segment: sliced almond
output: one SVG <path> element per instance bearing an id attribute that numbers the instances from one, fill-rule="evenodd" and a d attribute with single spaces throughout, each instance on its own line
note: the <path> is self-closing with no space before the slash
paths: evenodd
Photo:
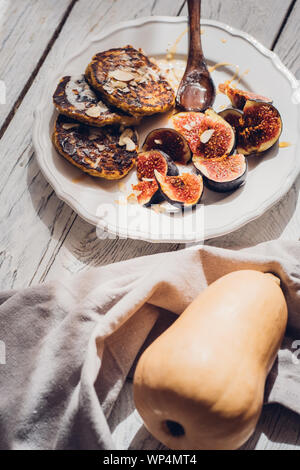
<path id="1" fill-rule="evenodd" d="M 89 117 L 93 117 L 95 118 L 100 117 L 101 113 L 101 108 L 98 106 L 94 106 L 89 108 L 88 109 L 85 114 L 89 116 Z"/>
<path id="2" fill-rule="evenodd" d="M 125 137 L 124 140 L 126 146 L 126 150 L 130 152 L 135 151 L 136 149 L 136 145 L 131 138 L 127 137 Z"/>
<path id="3" fill-rule="evenodd" d="M 109 94 L 111 94 L 115 91 L 114 90 L 110 85 L 106 84 L 104 85 L 103 86 L 104 90 Z"/>
<path id="4" fill-rule="evenodd" d="M 143 66 L 138 69 L 137 68 L 137 72 L 139 75 L 146 76 L 144 75 L 149 74 L 150 69 L 149 67 L 144 65 L 145 66 Z"/>
<path id="5" fill-rule="evenodd" d="M 132 137 L 133 133 L 133 130 L 132 129 L 128 127 L 129 128 L 125 128 L 122 133 L 121 137 Z"/>
<path id="6" fill-rule="evenodd" d="M 94 163 L 93 166 L 93 168 L 97 168 L 101 160 L 101 157 L 98 157 Z"/>
<path id="7" fill-rule="evenodd" d="M 158 139 L 155 139 L 154 142 L 156 145 L 162 145 L 163 144 L 162 140 Z"/>
<path id="8" fill-rule="evenodd" d="M 123 89 L 127 88 L 127 84 L 128 83 L 124 82 L 114 80 L 111 82 L 111 86 L 114 88 Z"/>
<path id="9" fill-rule="evenodd" d="M 153 182 L 156 180 L 149 178 L 143 178 L 141 179 L 145 182 Z"/>
<path id="10" fill-rule="evenodd" d="M 136 81 L 138 84 L 142 84 L 147 82 L 147 77 L 141 76 L 137 78 L 136 77 Z"/>
<path id="11" fill-rule="evenodd" d="M 131 138 L 133 136 L 133 132 L 132 129 L 128 128 L 126 128 L 122 133 L 119 139 L 119 145 L 121 146 L 125 146 L 126 144 L 126 140 L 124 139 Z"/>
<path id="12" fill-rule="evenodd" d="M 130 72 L 125 70 L 118 69 L 108 73 L 109 78 L 112 78 L 118 81 L 125 82 L 130 82 L 130 81 L 135 79 L 135 75 L 134 74 Z"/>
<path id="13" fill-rule="evenodd" d="M 106 145 L 98 144 L 97 143 L 97 148 L 100 152 L 104 151 L 106 147 L 104 146 Z"/>
<path id="14" fill-rule="evenodd" d="M 215 132 L 215 129 L 208 129 L 201 134 L 200 139 L 201 143 L 205 144 L 208 143 L 211 138 Z"/>
<path id="15" fill-rule="evenodd" d="M 75 123 L 66 123 L 62 125 L 63 129 L 68 130 L 75 128 L 78 128 L 79 126 L 79 124 Z"/>
<path id="16" fill-rule="evenodd" d="M 101 101 L 99 101 L 97 105 L 98 108 L 100 109 L 101 113 L 107 112 L 108 111 L 108 107 Z"/>

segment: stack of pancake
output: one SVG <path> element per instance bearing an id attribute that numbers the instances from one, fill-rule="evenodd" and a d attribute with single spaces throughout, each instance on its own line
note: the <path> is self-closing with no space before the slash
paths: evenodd
<path id="1" fill-rule="evenodd" d="M 71 163 L 90 175 L 111 180 L 121 179 L 128 174 L 135 164 L 138 148 L 138 137 L 134 126 L 138 124 L 143 117 L 165 112 L 174 107 L 175 101 L 174 91 L 166 80 L 161 74 L 159 69 L 141 50 L 137 50 L 131 46 L 113 49 L 96 54 L 86 69 L 85 75 L 73 76 L 67 76 L 61 79 L 53 96 L 54 105 L 60 113 L 56 121 L 53 136 L 53 141 L 57 151 Z"/>

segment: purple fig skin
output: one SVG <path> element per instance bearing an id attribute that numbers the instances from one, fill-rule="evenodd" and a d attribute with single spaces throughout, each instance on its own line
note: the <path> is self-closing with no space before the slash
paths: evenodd
<path id="1" fill-rule="evenodd" d="M 237 152 L 247 155 L 263 154 L 277 143 L 282 133 L 283 128 L 283 124 L 281 116 L 279 112 L 275 106 L 269 103 L 248 100 L 245 105 L 243 119 L 244 125 L 241 129 L 239 134 L 238 141 Z M 243 132 L 247 129 L 248 132 L 245 139 L 245 136 Z"/>
<path id="2" fill-rule="evenodd" d="M 239 110 L 232 108 L 227 108 L 219 113 L 219 117 L 220 116 L 228 122 L 233 128 L 237 133 L 237 131 L 239 127 L 239 123 L 233 121 L 237 120 L 236 121 L 243 117 L 243 112 Z"/>
<path id="3" fill-rule="evenodd" d="M 155 150 L 155 152 L 160 154 L 162 158 L 166 161 L 167 167 L 167 171 L 166 175 L 171 176 L 177 176 L 179 175 L 179 171 L 176 165 L 168 155 L 161 151 Z M 164 198 L 161 193 L 159 189 L 152 195 L 152 197 L 142 205 L 146 206 L 144 207 L 149 207 L 155 204 L 158 204 L 164 201 Z M 148 151 L 146 152 L 141 152 L 144 154 L 150 153 L 152 151 Z"/>
<path id="4" fill-rule="evenodd" d="M 149 201 L 143 204 L 144 206 L 144 207 L 148 208 L 152 206 L 152 205 L 156 205 L 162 203 L 164 200 L 164 198 L 161 193 L 159 189 L 152 197 Z"/>
<path id="5" fill-rule="evenodd" d="M 164 159 L 167 164 L 167 173 L 165 173 L 169 176 L 175 176 L 179 175 L 179 171 L 177 166 L 176 165 L 173 161 L 165 152 L 158 150 L 154 149 L 153 152 L 160 155 Z M 149 155 L 149 158 L 151 155 L 152 150 L 148 151 L 141 151 L 138 157 L 137 164 L 139 163 L 139 156 L 142 155 Z"/>
<path id="6" fill-rule="evenodd" d="M 232 192 L 236 190 L 245 184 L 247 178 L 248 172 L 248 163 L 244 156 L 244 166 L 245 167 L 241 168 L 241 173 L 237 178 L 235 174 L 233 179 L 229 181 L 218 181 L 211 176 L 211 178 L 206 174 L 205 174 L 203 169 L 201 172 L 201 162 L 194 160 L 194 164 L 198 172 L 202 175 L 205 186 L 212 191 L 221 193 Z"/>
<path id="7" fill-rule="evenodd" d="M 234 152 L 236 144 L 236 133 L 230 124 L 212 109 L 208 109 L 205 113 L 184 112 L 173 115 L 170 120 L 174 128 L 183 135 L 188 142 L 192 153 L 204 158 L 219 158 L 226 154 L 231 154 Z M 204 135 L 206 132 L 212 130 L 216 131 L 208 138 Z"/>
<path id="8" fill-rule="evenodd" d="M 179 172 L 178 168 L 174 162 L 165 152 L 161 151 L 160 151 L 162 155 L 163 155 L 167 162 L 168 166 L 167 176 L 178 176 L 179 174 Z"/>
<path id="9" fill-rule="evenodd" d="M 165 178 L 157 172 L 155 172 L 155 177 L 161 193 L 166 201 L 170 203 L 170 204 L 182 209 L 191 208 L 191 209 L 200 203 L 203 193 L 203 178 L 201 177 L 201 183 L 198 199 L 191 204 L 186 204 L 185 202 L 172 199 L 172 197 L 168 194 L 166 192 L 163 188 L 163 181 Z"/>
<path id="10" fill-rule="evenodd" d="M 227 96 L 230 100 L 232 105 L 235 109 L 243 110 L 247 100 L 250 100 L 262 103 L 268 103 L 272 104 L 273 102 L 272 100 L 264 96 L 255 93 L 242 90 L 231 86 L 227 83 L 219 84 L 219 91 Z"/>
<path id="11" fill-rule="evenodd" d="M 186 140 L 180 133 L 173 129 L 169 128 L 161 128 L 151 131 L 147 136 L 143 145 L 143 151 L 154 150 L 160 150 L 168 155 L 175 162 L 183 164 L 187 164 L 191 160 L 192 156 L 189 146 Z"/>
<path id="12" fill-rule="evenodd" d="M 248 164 L 246 161 L 246 169 L 243 175 L 242 175 L 238 178 L 229 182 L 224 182 L 222 183 L 211 180 L 204 176 L 203 175 L 203 180 L 206 187 L 211 190 L 215 192 L 225 193 L 228 192 L 232 192 L 238 189 L 245 184 L 247 178 L 248 170 Z"/>

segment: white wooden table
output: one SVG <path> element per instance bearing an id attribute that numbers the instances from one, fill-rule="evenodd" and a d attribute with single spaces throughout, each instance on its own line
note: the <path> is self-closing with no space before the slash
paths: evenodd
<path id="1" fill-rule="evenodd" d="M 54 68 L 57 54 L 69 42 L 67 54 L 71 53 L 91 35 L 100 32 L 109 24 L 138 17 L 153 15 L 187 15 L 187 9 L 184 0 L 3 0 L 2 0 L 0 0 L 0 80 L 5 82 L 7 92 L 6 104 L 0 104 L 0 145 L 1 167 L 0 178 L 1 210 L 0 249 L 1 289 L 25 287 L 72 272 L 86 270 L 89 266 L 106 264 L 138 256 L 179 249 L 183 247 L 175 244 L 152 244 L 130 240 L 97 240 L 94 228 L 82 220 L 67 206 L 59 200 L 40 172 L 34 154 L 31 139 L 33 111 L 37 105 L 49 71 Z M 268 47 L 275 51 L 300 80 L 300 0 L 203 0 L 203 16 L 222 21 L 252 34 Z M 298 196 L 300 183 L 300 178 L 284 199 L 259 219 L 232 234 L 206 243 L 212 245 L 237 249 L 278 238 L 296 240 L 300 239 L 300 204 Z M 263 449 L 300 448 L 300 417 L 278 406 L 265 408 L 255 436 L 244 447 Z M 147 449 L 159 448 L 159 444 L 141 426 L 133 405 L 131 387 L 131 383 L 127 383 L 110 418 L 118 448 Z"/>

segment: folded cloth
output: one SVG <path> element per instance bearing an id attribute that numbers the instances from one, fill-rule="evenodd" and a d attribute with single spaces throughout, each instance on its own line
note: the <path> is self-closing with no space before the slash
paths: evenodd
<path id="1" fill-rule="evenodd" d="M 190 302 L 208 285 L 225 274 L 239 269 L 254 269 L 264 272 L 271 272 L 280 277 L 289 310 L 288 330 L 276 363 L 269 377 L 266 389 L 266 401 L 280 403 L 300 414 L 300 360 L 300 343 L 296 342 L 300 337 L 300 243 L 274 241 L 241 251 L 233 251 L 205 246 L 198 246 L 175 252 L 149 256 L 98 268 L 91 268 L 83 273 L 60 281 L 48 283 L 17 292 L 13 291 L 0 294 L 0 339 L 6 353 L 6 364 L 0 364 L 0 449 L 107 449 L 112 450 L 116 447 L 107 421 L 134 360 L 157 320 L 170 312 L 179 316 Z"/>

